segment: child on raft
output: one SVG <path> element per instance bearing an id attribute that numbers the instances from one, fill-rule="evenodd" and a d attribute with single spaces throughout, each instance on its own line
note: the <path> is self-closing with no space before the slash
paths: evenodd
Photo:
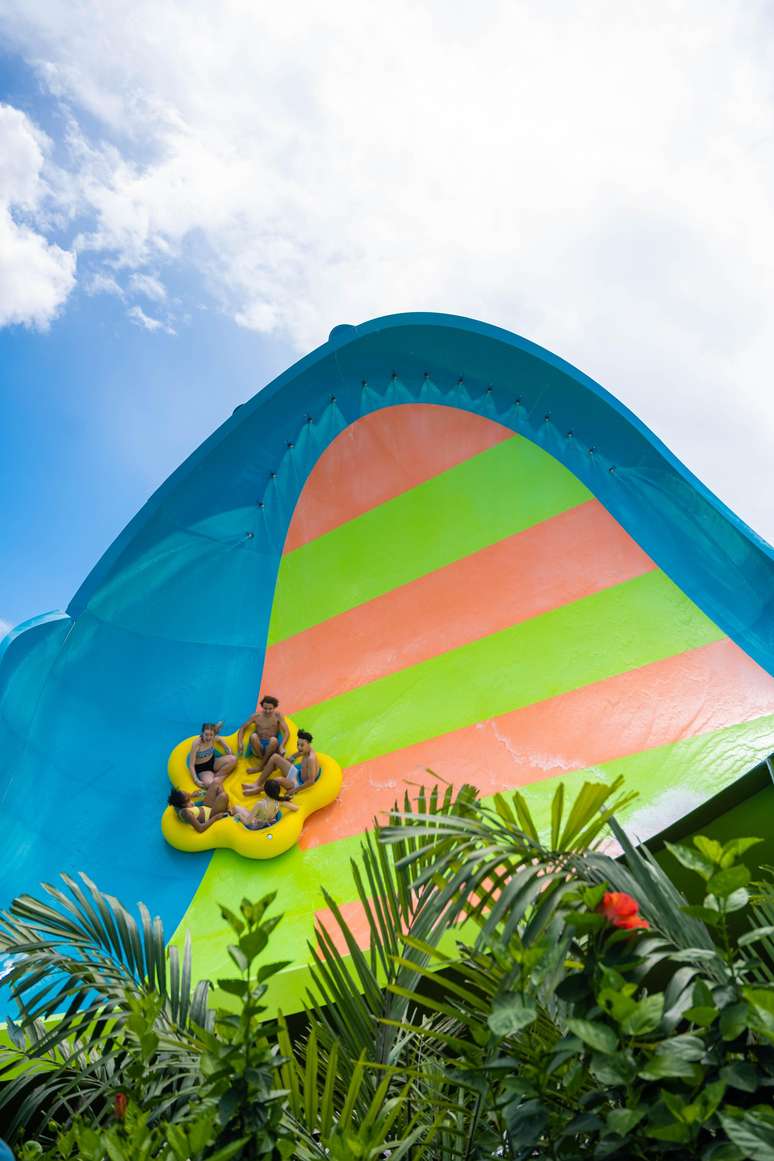
<path id="1" fill-rule="evenodd" d="M 237 740 L 237 756 L 248 753 L 244 743 L 245 732 L 249 730 L 249 746 L 259 765 L 256 769 L 262 769 L 266 763 L 274 754 L 283 752 L 289 737 L 289 729 L 284 717 L 279 711 L 279 700 L 271 695 L 265 695 L 261 700 L 259 709 L 248 718 L 239 729 Z"/>
<path id="2" fill-rule="evenodd" d="M 268 828 L 281 820 L 282 816 L 282 809 L 296 812 L 299 808 L 286 797 L 282 797 L 282 788 L 277 779 L 268 779 L 264 786 L 265 796 L 260 798 L 252 809 L 236 804 L 230 808 L 230 813 L 248 829 L 257 830 Z"/>
<path id="3" fill-rule="evenodd" d="M 178 788 L 173 788 L 168 797 L 168 804 L 173 807 L 180 821 L 193 827 L 198 833 L 202 833 L 217 821 L 227 818 L 229 813 L 229 801 L 220 781 L 211 782 L 203 798 L 200 794 L 188 793 Z"/>
<path id="4" fill-rule="evenodd" d="M 249 767 L 247 773 L 256 773 L 260 771 L 260 775 L 254 782 L 241 784 L 244 794 L 248 796 L 260 794 L 270 777 L 291 795 L 299 792 L 314 784 L 322 773 L 317 756 L 311 745 L 313 737 L 308 731 L 301 729 L 298 732 L 298 749 L 289 759 L 275 752 L 264 764 L 262 770 L 258 767 Z"/>
<path id="5" fill-rule="evenodd" d="M 237 758 L 233 755 L 227 742 L 220 736 L 219 731 L 223 723 L 204 722 L 202 726 L 199 738 L 194 740 L 188 755 L 188 767 L 192 777 L 197 786 L 206 789 L 214 782 L 222 782 L 236 766 Z M 217 742 L 226 752 L 218 753 L 215 748 Z"/>

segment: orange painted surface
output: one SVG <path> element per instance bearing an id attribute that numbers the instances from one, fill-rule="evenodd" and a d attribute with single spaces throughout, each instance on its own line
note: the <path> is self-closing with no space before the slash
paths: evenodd
<path id="1" fill-rule="evenodd" d="M 361 832 L 380 814 L 389 811 L 407 783 L 431 785 L 440 778 L 456 785 L 469 781 L 488 795 L 747 721 L 774 712 L 774 680 L 729 640 L 725 639 L 615 677 L 418 744 L 345 770 L 342 793 L 315 829 L 302 837 L 301 847 L 311 847 Z"/>
<path id="2" fill-rule="evenodd" d="M 449 407 L 431 404 L 405 404 L 391 407 L 365 416 L 342 432 L 319 459 L 304 488 L 286 538 L 285 553 L 290 551 L 370 509 L 513 436 L 513 432 L 494 421 Z"/>
<path id="3" fill-rule="evenodd" d="M 368 948 L 370 944 L 370 926 L 363 906 L 359 899 L 339 904 L 339 908 L 356 941 L 357 945 L 362 949 Z M 338 951 L 343 955 L 348 955 L 349 951 L 346 941 L 330 909 L 324 908 L 315 912 L 314 920 L 316 924 L 326 929 Z"/>
<path id="4" fill-rule="evenodd" d="M 597 501 L 590 501 L 383 595 L 268 648 L 262 688 L 271 689 L 295 712 L 381 677 L 629 579 L 651 570 L 656 566 Z"/>

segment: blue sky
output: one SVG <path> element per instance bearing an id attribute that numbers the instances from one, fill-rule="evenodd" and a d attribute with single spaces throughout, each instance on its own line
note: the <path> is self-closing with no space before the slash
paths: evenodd
<path id="1" fill-rule="evenodd" d="M 156 486 L 242 401 L 327 336 L 330 327 L 404 309 L 442 310 L 482 318 L 538 341 L 590 374 L 630 406 L 708 486 L 764 536 L 774 540 L 772 503 L 774 231 L 774 78 L 771 11 L 765 3 L 681 0 L 639 10 L 607 0 L 560 4 L 494 3 L 481 10 L 457 0 L 396 0 L 389 5 L 291 3 L 271 10 L 228 0 L 216 8 L 204 0 L 122 3 L 117 0 L 0 0 L 0 315 L 0 399 L 3 439 L 0 473 L 7 523 L 0 586 L 0 621 L 9 625 L 66 603 L 93 564 Z"/>
<path id="2" fill-rule="evenodd" d="M 15 624 L 41 612 L 64 607 L 89 570 L 149 495 L 210 432 L 229 416 L 237 403 L 243 402 L 293 360 L 294 352 L 281 342 L 256 337 L 215 312 L 203 312 L 179 334 L 151 333 L 131 324 L 115 299 L 94 299 L 76 292 L 65 314 L 44 335 L 17 327 L 0 330 L 0 398 L 2 402 L 4 449 L 0 462 L 0 494 L 6 497 L 6 558 L 0 581 L 0 604 L 5 622 Z"/>
<path id="3" fill-rule="evenodd" d="M 283 338 L 259 335 L 238 325 L 208 300 L 206 283 L 188 271 L 168 272 L 168 294 L 175 295 L 177 282 L 193 307 L 171 335 L 165 330 L 150 331 L 127 316 L 126 305 L 113 294 L 94 294 L 76 285 L 64 309 L 46 329 L 14 324 L 0 328 L 0 406 L 2 410 L 3 452 L 0 462 L 0 495 L 5 497 L 7 556 L 0 577 L 0 625 L 12 626 L 43 612 L 65 607 L 87 573 L 142 504 L 187 455 L 242 403 L 298 357 L 295 349 Z M 0 99 L 26 112 L 56 142 L 59 118 L 57 107 L 23 59 L 0 55 Z M 48 237 L 66 243 L 73 230 L 52 230 Z"/>

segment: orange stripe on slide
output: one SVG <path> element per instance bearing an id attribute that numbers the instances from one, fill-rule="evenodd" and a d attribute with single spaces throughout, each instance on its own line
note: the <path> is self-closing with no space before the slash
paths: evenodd
<path id="1" fill-rule="evenodd" d="M 358 900 L 337 904 L 343 917 L 354 937 L 358 947 L 366 950 L 370 944 L 370 925 L 362 903 Z M 349 954 L 349 949 L 345 938 L 331 910 L 326 907 L 315 912 L 315 924 L 325 927 L 332 941 L 340 953 L 345 956 Z"/>
<path id="2" fill-rule="evenodd" d="M 439 777 L 455 785 L 472 782 L 484 796 L 748 721 L 774 711 L 774 680 L 733 643 L 725 639 L 483 722 L 347 768 L 340 798 L 301 839 L 301 847 L 312 847 L 364 831 L 377 813 L 388 812 L 407 783 L 432 785 Z"/>
<path id="3" fill-rule="evenodd" d="M 390 407 L 363 417 L 340 433 L 320 458 L 310 475 L 296 509 L 286 539 L 285 552 L 289 552 L 370 509 L 513 436 L 514 432 L 493 421 L 455 408 L 432 404 L 405 404 Z"/>
<path id="4" fill-rule="evenodd" d="M 263 687 L 282 691 L 283 700 L 294 712 L 522 621 L 645 573 L 656 566 L 597 501 L 590 501 L 271 646 L 267 652 Z"/>

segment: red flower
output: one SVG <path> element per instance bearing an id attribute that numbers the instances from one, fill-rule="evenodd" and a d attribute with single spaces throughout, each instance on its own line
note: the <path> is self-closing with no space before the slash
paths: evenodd
<path id="1" fill-rule="evenodd" d="M 122 1092 L 115 1093 L 114 1102 L 114 1111 L 116 1118 L 123 1120 L 125 1116 L 127 1108 L 127 1099 L 126 1094 Z"/>
<path id="2" fill-rule="evenodd" d="M 635 899 L 626 893 L 620 892 L 606 892 L 597 910 L 614 926 L 618 928 L 628 930 L 649 928 L 649 923 L 638 914 L 638 905 Z"/>

